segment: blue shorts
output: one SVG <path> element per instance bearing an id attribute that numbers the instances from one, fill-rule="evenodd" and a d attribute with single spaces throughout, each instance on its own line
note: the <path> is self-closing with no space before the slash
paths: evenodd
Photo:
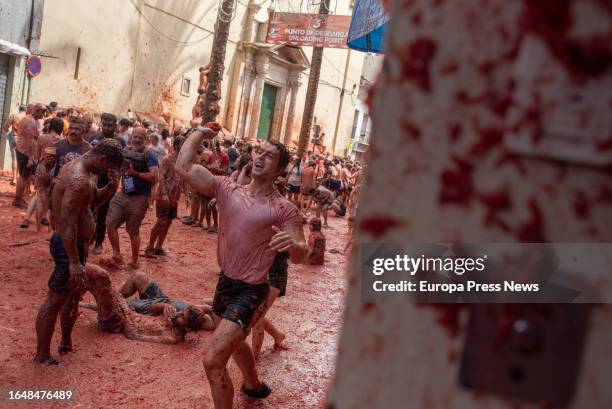
<path id="1" fill-rule="evenodd" d="M 165 293 L 164 293 L 156 282 L 150 281 L 145 291 L 141 294 L 139 299 L 132 299 L 128 300 L 129 307 L 139 314 L 148 315 L 152 315 L 151 306 L 155 304 L 169 304 L 173 305 L 178 313 L 189 306 L 185 302 L 170 300 Z"/>
<path id="2" fill-rule="evenodd" d="M 51 237 L 49 245 L 50 251 L 55 263 L 54 269 L 48 281 L 48 288 L 58 294 L 65 294 L 69 292 L 69 283 L 70 273 L 69 269 L 70 261 L 65 249 L 60 235 L 55 231 Z M 83 266 L 86 262 L 87 257 L 84 244 L 80 242 L 77 246 L 80 261 Z"/>

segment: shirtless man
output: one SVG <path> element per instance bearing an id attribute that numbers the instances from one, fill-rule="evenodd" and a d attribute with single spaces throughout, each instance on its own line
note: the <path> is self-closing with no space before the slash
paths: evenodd
<path id="1" fill-rule="evenodd" d="M 15 153 L 16 142 L 19 133 L 18 128 L 20 121 L 25 117 L 26 107 L 23 105 L 21 105 L 18 112 L 10 115 L 3 125 L 2 130 L 6 135 L 6 138 L 10 149 L 11 155 L 11 166 L 12 172 L 11 185 L 16 185 L 17 179 L 17 165 Z"/>
<path id="2" fill-rule="evenodd" d="M 175 137 L 173 143 L 173 150 L 163 158 L 159 167 L 159 184 L 156 193 L 156 213 L 157 221 L 151 231 L 148 248 L 145 251 L 145 256 L 150 258 L 166 255 L 163 245 L 172 221 L 177 218 L 177 211 L 183 184 L 180 176 L 176 173 L 175 168 L 178 153 L 184 140 L 184 137 Z"/>
<path id="3" fill-rule="evenodd" d="M 64 121 L 60 118 L 52 118 L 49 122 L 49 126 L 48 133 L 43 133 L 39 138 L 37 144 L 35 157 L 37 158 L 37 161 L 41 160 L 43 155 L 46 148 L 51 147 L 55 148 L 58 142 L 62 139 L 62 135 L 64 127 Z"/>
<path id="4" fill-rule="evenodd" d="M 187 332 L 214 329 L 214 323 L 210 315 L 212 311 L 209 305 L 195 306 L 176 300 L 170 300 L 161 289 L 158 284 L 142 273 L 133 274 L 121 287 L 119 291 L 114 290 L 108 273 L 103 268 L 87 263 L 85 270 L 87 288 L 92 294 L 96 300 L 96 304 L 79 304 L 83 307 L 98 311 L 98 329 L 102 331 L 117 333 L 123 332 L 128 339 L 150 342 L 173 344 L 183 341 Z M 165 325 L 160 326 L 160 320 L 141 316 L 143 315 L 155 316 L 163 315 L 165 319 Z M 126 299 L 136 293 L 140 295 L 138 299 Z"/>
<path id="5" fill-rule="evenodd" d="M 27 115 L 19 122 L 18 129 L 18 137 L 16 141 L 16 156 L 19 173 L 19 177 L 17 181 L 15 200 L 13 202 L 13 206 L 26 209 L 27 205 L 23 197 L 29 183 L 31 177 L 34 173 L 35 159 L 34 157 L 37 140 L 42 130 L 42 125 L 39 120 L 43 118 L 47 109 L 45 105 L 38 103 L 32 106 L 31 115 Z"/>
<path id="6" fill-rule="evenodd" d="M 62 337 L 58 351 L 64 353 L 72 350 L 71 333 L 78 314 L 78 303 L 85 289 L 84 265 L 86 260 L 89 242 L 93 237 L 95 225 L 91 209 L 106 201 L 114 192 L 118 184 L 118 171 L 123 164 L 123 156 L 121 146 L 117 141 L 108 139 L 100 142 L 95 148 L 64 166 L 54 186 L 51 199 L 53 235 L 50 240 L 50 250 L 55 262 L 55 267 L 48 282 L 49 290 L 47 296 L 38 313 L 36 321 L 37 343 L 37 352 L 35 362 L 50 364 L 58 364 L 51 356 L 50 345 L 58 313 L 62 310 L 60 318 Z M 96 189 L 92 175 L 109 175 L 109 184 L 103 189 Z"/>
<path id="7" fill-rule="evenodd" d="M 218 250 L 218 262 L 222 269 L 213 299 L 213 311 L 216 328 L 204 357 L 204 365 L 216 409 L 232 407 L 234 390 L 226 365 L 232 355 L 244 377 L 244 384 L 241 390 L 251 398 L 264 398 L 270 394 L 270 388 L 258 378 L 252 352 L 245 339 L 251 327 L 263 311 L 262 305 L 271 291 L 267 276 L 277 252 L 288 252 L 292 263 L 302 263 L 308 251 L 302 228 L 302 219 L 297 208 L 276 191 L 273 182 L 289 163 L 289 154 L 284 146 L 277 141 L 265 142 L 255 155 L 251 172 L 252 183 L 241 187 L 228 176 L 214 176 L 203 166 L 193 163 L 196 152 L 203 139 L 213 139 L 221 128 L 218 124 L 212 123 L 197 129 L 183 145 L 176 166 L 177 172 L 198 192 L 216 198 L 220 216 Z"/>
<path id="8" fill-rule="evenodd" d="M 205 91 L 208 85 L 208 81 L 207 76 L 211 69 L 211 64 L 209 63 L 204 67 L 200 67 L 199 70 L 200 74 L 199 75 L 199 80 L 198 93 L 200 93 L 200 89 L 201 90 Z"/>
<path id="9" fill-rule="evenodd" d="M 34 181 L 36 188 L 36 198 L 33 200 L 36 204 L 35 212 L 36 216 L 36 225 L 37 231 L 41 231 L 41 225 L 44 219 L 46 219 L 49 207 L 49 190 L 53 176 L 53 173 L 56 160 L 56 151 L 55 147 L 46 147 L 36 170 Z"/>

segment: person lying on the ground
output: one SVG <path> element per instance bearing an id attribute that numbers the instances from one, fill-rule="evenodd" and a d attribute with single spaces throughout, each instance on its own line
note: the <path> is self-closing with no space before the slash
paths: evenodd
<path id="1" fill-rule="evenodd" d="M 98 314 L 98 329 L 107 332 L 119 333 L 123 332 L 128 339 L 148 342 L 174 344 L 183 341 L 187 332 L 193 332 L 214 329 L 214 323 L 210 315 L 212 311 L 211 306 L 195 306 L 176 300 L 170 300 L 156 283 L 144 274 L 136 273 L 122 285 L 120 291 L 113 289 L 109 274 L 99 266 L 87 264 L 85 271 L 87 287 L 96 300 L 96 304 L 79 304 L 83 307 L 96 310 Z M 163 315 L 165 323 L 160 326 L 160 321 L 142 315 Z M 137 292 L 141 299 L 125 299 Z"/>
<path id="2" fill-rule="evenodd" d="M 311 232 L 308 239 L 309 252 L 308 255 L 308 264 L 315 265 L 324 265 L 324 256 L 326 244 L 326 240 L 321 230 L 321 220 L 317 218 L 313 218 L 310 222 L 310 230 Z"/>

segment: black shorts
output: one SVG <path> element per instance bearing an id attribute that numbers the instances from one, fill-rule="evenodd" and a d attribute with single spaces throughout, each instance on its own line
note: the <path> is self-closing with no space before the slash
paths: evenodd
<path id="1" fill-rule="evenodd" d="M 18 168 L 19 176 L 25 178 L 27 178 L 33 175 L 35 171 L 35 165 L 28 166 L 29 157 L 16 149 L 16 156 Z"/>
<path id="2" fill-rule="evenodd" d="M 221 271 L 214 296 L 212 309 L 215 314 L 220 317 L 238 324 L 245 332 L 249 329 L 253 317 L 258 308 L 263 304 L 269 294 L 270 288 L 269 283 L 252 284 L 232 279 L 227 277 Z"/>
<path id="3" fill-rule="evenodd" d="M 288 192 L 293 193 L 300 193 L 300 186 L 287 185 L 287 188 Z"/>
<path id="4" fill-rule="evenodd" d="M 159 219 L 172 220 L 177 218 L 177 207 L 169 206 L 166 202 L 156 201 L 156 217 Z"/>
<path id="5" fill-rule="evenodd" d="M 280 290 L 279 297 L 285 296 L 288 277 L 288 260 L 289 256 L 288 252 L 276 253 L 276 255 L 273 264 L 268 273 L 268 279 L 271 287 L 276 288 Z"/>
<path id="6" fill-rule="evenodd" d="M 332 179 L 330 179 L 329 182 L 329 189 L 335 192 L 337 192 L 341 191 L 342 187 L 342 184 L 340 180 Z"/>
<path id="7" fill-rule="evenodd" d="M 147 287 L 144 292 L 140 294 L 140 299 L 132 299 L 128 300 L 128 305 L 136 312 L 141 314 L 150 315 L 152 310 L 150 308 L 152 304 L 169 303 L 170 301 L 169 299 L 156 282 L 150 281 Z"/>
<path id="8" fill-rule="evenodd" d="M 65 294 L 69 292 L 69 281 L 70 273 L 69 269 L 70 261 L 66 252 L 60 235 L 55 231 L 51 237 L 49 245 L 51 254 L 55 262 L 55 267 L 48 281 L 48 287 L 57 294 Z M 77 248 L 81 264 L 85 265 L 87 257 L 83 243 L 78 243 Z"/>
<path id="9" fill-rule="evenodd" d="M 214 197 L 203 195 L 205 194 L 197 193 L 197 195 L 200 200 L 200 201 L 204 201 L 208 202 L 214 198 Z"/>
<path id="10" fill-rule="evenodd" d="M 182 301 L 170 300 L 166 294 L 164 293 L 156 282 L 151 280 L 147 286 L 144 292 L 140 294 L 140 298 L 138 299 L 133 298 L 128 300 L 128 306 L 136 312 L 145 315 L 152 315 L 151 306 L 155 304 L 170 304 L 179 312 L 190 306 Z"/>

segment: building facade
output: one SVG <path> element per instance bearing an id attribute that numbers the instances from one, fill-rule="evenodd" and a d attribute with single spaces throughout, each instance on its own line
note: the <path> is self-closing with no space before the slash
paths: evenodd
<path id="1" fill-rule="evenodd" d="M 31 100 L 45 102 L 56 100 L 62 106 L 73 106 L 97 113 L 110 112 L 126 117 L 128 111 L 152 114 L 171 124 L 177 121 L 188 122 L 197 96 L 199 68 L 209 62 L 219 2 L 192 0 L 175 1 L 167 0 L 94 0 L 85 4 L 79 0 L 45 0 L 40 49 L 44 51 L 42 74 L 32 81 Z M 268 17 L 272 11 L 316 13 L 316 9 L 303 2 L 288 0 L 261 2 L 237 0 L 230 29 L 222 88 L 221 113 L 218 119 L 232 135 L 254 139 L 277 139 L 297 145 L 310 67 L 311 47 L 265 44 Z M 322 143 L 327 151 L 340 155 L 345 154 L 351 133 L 364 55 L 347 49 L 325 49 L 315 110 L 316 123 L 326 135 Z M 337 0 L 331 4 L 330 14 L 350 15 L 350 0 Z"/>
<path id="2" fill-rule="evenodd" d="M 355 160 L 364 160 L 369 144 L 372 126 L 372 122 L 370 118 L 369 108 L 367 102 L 367 96 L 370 88 L 374 83 L 382 67 L 384 56 L 371 54 L 365 56 L 363 66 L 357 99 L 354 112 L 353 125 L 347 149 L 347 155 Z"/>
<path id="3" fill-rule="evenodd" d="M 43 0 L 16 1 L 10 0 L 0 0 L 0 125 L 4 123 L 11 113 L 17 111 L 20 104 L 26 103 L 31 90 L 32 81 L 26 72 L 26 57 L 31 55 L 30 49 L 35 54 L 38 49 L 43 11 Z M 10 168 L 10 152 L 7 146 L 7 142 L 4 138 L 0 138 L 0 164 L 4 168 Z"/>

